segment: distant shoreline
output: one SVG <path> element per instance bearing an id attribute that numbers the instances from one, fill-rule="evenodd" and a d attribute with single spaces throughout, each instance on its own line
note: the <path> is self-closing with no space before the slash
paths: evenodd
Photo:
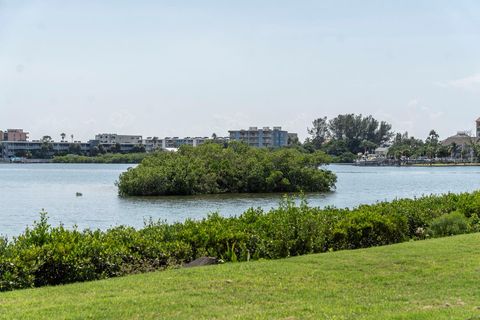
<path id="1" fill-rule="evenodd" d="M 431 164 L 417 164 L 405 165 L 405 166 L 424 167 L 458 167 L 467 166 L 469 167 L 480 166 L 480 163 L 435 163 Z"/>

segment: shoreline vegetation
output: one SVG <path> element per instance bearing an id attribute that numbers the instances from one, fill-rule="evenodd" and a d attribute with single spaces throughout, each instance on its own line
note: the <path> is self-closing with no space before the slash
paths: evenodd
<path id="1" fill-rule="evenodd" d="M 89 156 L 70 154 L 62 156 L 55 156 L 51 161 L 51 163 L 103 163 L 112 164 L 117 163 L 132 164 L 136 164 L 141 162 L 148 154 L 146 153 L 128 153 L 124 154 L 120 153 L 108 153 L 104 154 L 95 156 Z"/>
<path id="2" fill-rule="evenodd" d="M 351 209 L 321 208 L 309 206 L 303 198 L 298 205 L 292 198 L 285 198 L 277 208 L 266 211 L 252 208 L 235 217 L 222 217 L 216 212 L 201 220 L 189 220 L 171 224 L 161 221 L 149 221 L 142 229 L 120 226 L 106 230 L 81 230 L 49 225 L 46 213 L 42 213 L 40 220 L 22 234 L 10 240 L 4 238 L 0 239 L 0 291 L 37 287 L 95 280 L 176 267 L 204 256 L 211 256 L 230 262 L 283 258 L 308 254 L 385 245 L 407 241 L 469 233 L 480 232 L 480 192 L 456 194 L 434 195 L 413 199 L 404 199 L 359 206 Z"/>
<path id="3" fill-rule="evenodd" d="M 307 255 L 285 259 L 256 261 L 247 263 L 231 263 L 209 267 L 176 269 L 98 281 L 1 293 L 2 311 L 0 318 L 11 319 L 185 319 L 358 319 L 368 320 L 389 319 L 421 319 L 425 320 L 478 319 L 480 294 L 478 289 L 480 257 L 480 233 L 410 242 L 374 248 Z"/>
<path id="4" fill-rule="evenodd" d="M 205 143 L 196 147 L 188 146 L 181 146 L 177 152 L 159 152 L 149 155 L 136 168 L 131 168 L 120 175 L 117 185 L 120 196 L 151 196 L 217 194 L 228 193 L 269 193 L 310 192 L 326 192 L 334 189 L 336 180 L 335 174 L 328 170 L 319 167 L 329 163 L 331 158 L 323 152 L 304 153 L 294 148 L 271 149 L 250 147 L 243 143 L 231 142 L 225 147 L 216 143 Z"/>

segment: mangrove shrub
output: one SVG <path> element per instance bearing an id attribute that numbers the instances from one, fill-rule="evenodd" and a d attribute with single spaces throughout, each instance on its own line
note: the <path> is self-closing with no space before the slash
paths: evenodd
<path id="1" fill-rule="evenodd" d="M 245 261 L 257 259 L 273 259 L 334 250 L 351 249 L 383 245 L 428 237 L 480 231 L 480 192 L 457 195 L 452 194 L 394 201 L 362 206 L 351 209 L 309 207 L 304 201 L 299 206 L 290 199 L 285 200 L 279 207 L 266 212 L 261 209 L 250 209 L 237 217 L 223 217 L 217 214 L 212 214 L 201 220 L 191 220 L 170 224 L 163 222 L 148 222 L 143 229 L 121 226 L 105 230 L 88 230 L 68 229 L 62 226 L 54 227 L 49 225 L 45 215 L 22 234 L 10 240 L 0 238 L 0 291 L 99 279 L 155 270 L 183 264 L 202 256 L 213 256 L 228 261 Z"/>
<path id="2" fill-rule="evenodd" d="M 305 153 L 292 148 L 285 148 L 273 150 L 262 148 L 253 148 L 241 143 L 232 142 L 226 147 L 213 143 L 208 143 L 195 147 L 183 146 L 176 152 L 159 152 L 148 156 L 135 168 L 131 168 L 120 176 L 118 184 L 120 196 L 184 195 L 230 193 L 295 192 L 301 191 L 308 192 L 322 192 L 332 190 L 336 181 L 336 176 L 330 171 L 319 168 L 322 164 L 328 163 L 330 158 L 324 153 L 319 151 L 311 154 Z"/>

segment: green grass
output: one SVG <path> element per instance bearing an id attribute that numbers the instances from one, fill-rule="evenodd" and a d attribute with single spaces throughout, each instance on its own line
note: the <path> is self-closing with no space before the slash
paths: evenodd
<path id="1" fill-rule="evenodd" d="M 0 293 L 0 318 L 11 319 L 210 319 L 377 319 L 480 319 L 480 233 L 446 238 L 405 243 L 359 250 L 310 255 L 280 260 L 236 263 L 189 269 L 178 269 L 93 282 Z"/>

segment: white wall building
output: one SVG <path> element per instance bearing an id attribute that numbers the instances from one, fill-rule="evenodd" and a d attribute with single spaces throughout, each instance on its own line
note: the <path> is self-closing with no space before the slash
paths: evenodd
<path id="1" fill-rule="evenodd" d="M 142 142 L 142 136 L 140 135 L 122 135 L 107 133 L 101 133 L 103 134 L 98 134 L 95 136 L 95 140 L 97 140 L 102 144 L 117 144 L 115 143 L 124 144 L 141 144 Z"/>

